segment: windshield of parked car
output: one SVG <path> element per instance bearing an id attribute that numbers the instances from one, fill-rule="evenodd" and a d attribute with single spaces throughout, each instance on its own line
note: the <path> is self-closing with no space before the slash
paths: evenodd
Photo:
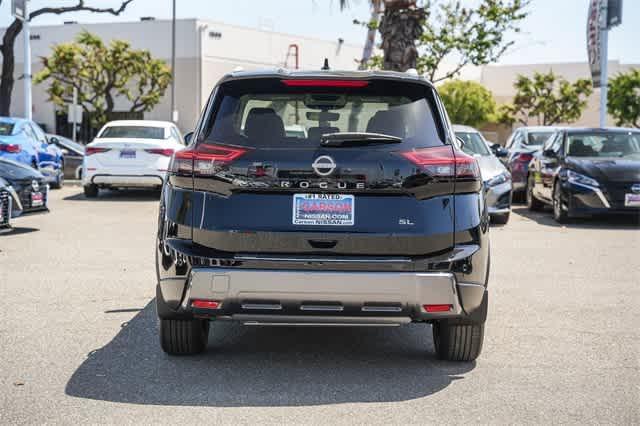
<path id="1" fill-rule="evenodd" d="M 567 155 L 573 157 L 625 158 L 636 159 L 640 160 L 640 132 L 634 132 L 616 133 L 611 132 L 607 133 L 585 133 L 569 135 L 567 142 Z"/>
<path id="2" fill-rule="evenodd" d="M 138 126 L 121 126 L 115 125 L 106 127 L 99 136 L 101 138 L 114 138 L 159 139 L 164 139 L 164 127 Z"/>
<path id="3" fill-rule="evenodd" d="M 488 148 L 484 140 L 480 134 L 475 132 L 456 132 L 456 136 L 464 141 L 464 145 L 462 146 L 462 150 L 466 153 L 472 155 L 476 155 L 487 156 L 492 155 Z"/>
<path id="4" fill-rule="evenodd" d="M 542 146 L 549 137 L 553 135 L 554 131 L 547 131 L 543 132 L 528 132 L 526 140 L 524 142 L 525 145 L 532 146 Z"/>
<path id="5" fill-rule="evenodd" d="M 13 131 L 14 125 L 14 123 L 12 123 L 0 121 L 0 136 L 11 136 Z"/>
<path id="6" fill-rule="evenodd" d="M 400 143 L 390 144 L 385 140 L 364 137 L 359 143 L 341 145 L 365 149 L 392 150 L 443 145 L 444 133 L 438 125 L 434 106 L 433 91 L 424 85 L 391 80 L 385 81 L 373 81 L 351 80 L 355 84 L 344 86 L 345 82 L 319 84 L 315 81 L 295 80 L 286 80 L 300 83 L 288 84 L 278 79 L 257 79 L 253 81 L 240 80 L 229 82 L 221 87 L 213 109 L 216 115 L 206 122 L 203 133 L 207 143 L 221 143 L 258 148 L 302 148 L 317 149 L 320 145 L 322 136 L 337 133 L 373 133 L 401 138 Z"/>

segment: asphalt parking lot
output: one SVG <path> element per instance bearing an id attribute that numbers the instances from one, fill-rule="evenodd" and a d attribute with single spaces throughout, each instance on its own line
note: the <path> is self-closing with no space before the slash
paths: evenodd
<path id="1" fill-rule="evenodd" d="M 416 325 L 396 329 L 250 328 L 227 324 L 214 324 L 207 353 L 197 357 L 169 358 L 158 348 L 154 302 L 154 235 L 159 194 L 121 191 L 106 193 L 96 200 L 86 200 L 78 186 L 52 192 L 50 214 L 17 219 L 13 231 L 0 237 L 0 424 L 66 423 L 397 423 L 554 423 L 639 424 L 640 418 L 640 231 L 633 221 L 582 221 L 558 227 L 548 214 L 531 214 L 522 206 L 516 206 L 509 225 L 492 228 L 491 302 L 484 349 L 477 362 L 463 364 L 436 361 L 429 327 Z"/>

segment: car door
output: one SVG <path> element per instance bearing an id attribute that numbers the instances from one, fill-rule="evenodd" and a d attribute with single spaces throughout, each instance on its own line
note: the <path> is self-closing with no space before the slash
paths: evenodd
<path id="1" fill-rule="evenodd" d="M 45 133 L 36 123 L 32 122 L 27 124 L 30 126 L 35 138 L 34 143 L 34 148 L 36 149 L 38 160 L 38 166 L 41 170 L 54 172 L 57 168 L 57 152 L 54 148 L 49 146 Z"/>
<path id="2" fill-rule="evenodd" d="M 551 202 L 554 179 L 557 174 L 560 162 L 561 149 L 564 138 L 564 132 L 558 132 L 556 135 L 548 140 L 543 147 L 540 157 L 539 177 L 541 178 L 535 180 L 539 183 L 539 187 L 537 192 L 540 197 Z"/>

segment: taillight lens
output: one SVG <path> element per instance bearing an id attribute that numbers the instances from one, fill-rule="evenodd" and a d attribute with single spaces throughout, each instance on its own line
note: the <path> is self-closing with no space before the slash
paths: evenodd
<path id="1" fill-rule="evenodd" d="M 514 160 L 518 162 L 528 163 L 532 160 L 533 156 L 531 153 L 518 153 L 514 159 Z"/>
<path id="2" fill-rule="evenodd" d="M 110 148 L 94 147 L 87 147 L 85 150 L 85 155 L 88 156 L 95 154 L 102 153 L 104 153 L 110 151 Z"/>
<path id="3" fill-rule="evenodd" d="M 218 170 L 218 167 L 232 162 L 247 152 L 247 149 L 228 146 L 202 143 L 191 149 L 182 150 L 175 153 L 172 160 L 169 171 L 176 174 L 188 174 L 193 173 L 194 175 L 207 176 L 215 174 Z"/>
<path id="4" fill-rule="evenodd" d="M 479 179 L 480 175 L 479 166 L 474 158 L 460 151 L 454 152 L 452 146 L 442 146 L 440 147 L 426 148 L 405 152 L 400 154 L 416 165 L 420 166 L 423 171 L 431 176 L 441 178 L 458 178 Z"/>
<path id="5" fill-rule="evenodd" d="M 164 156 L 170 157 L 174 154 L 174 150 L 169 148 L 164 149 L 160 148 L 156 148 L 152 149 L 145 149 L 145 151 L 151 154 L 156 154 Z"/>
<path id="6" fill-rule="evenodd" d="M 284 85 L 290 87 L 320 87 L 343 88 L 362 88 L 368 86 L 369 82 L 364 80 L 344 80 L 322 79 L 284 79 L 286 80 L 281 80 Z"/>
<path id="7" fill-rule="evenodd" d="M 11 153 L 17 153 L 21 152 L 21 146 L 17 144 L 0 144 L 0 151 Z"/>

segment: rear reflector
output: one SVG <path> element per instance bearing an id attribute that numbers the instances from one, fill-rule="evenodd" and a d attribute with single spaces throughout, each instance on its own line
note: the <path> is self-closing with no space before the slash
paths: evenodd
<path id="1" fill-rule="evenodd" d="M 474 158 L 460 151 L 454 152 L 452 146 L 438 146 L 440 147 L 424 148 L 401 153 L 402 155 L 414 164 L 421 167 L 428 174 L 435 177 L 450 178 L 454 177 L 461 178 L 479 179 L 480 175 L 479 166 Z"/>
<path id="2" fill-rule="evenodd" d="M 169 148 L 161 149 L 163 148 L 155 148 L 151 149 L 145 149 L 145 151 L 151 154 L 156 154 L 164 156 L 170 157 L 174 154 L 174 150 Z"/>
<path id="3" fill-rule="evenodd" d="M 191 302 L 191 306 L 194 308 L 203 309 L 218 309 L 220 305 L 219 301 L 208 300 L 204 300 L 196 299 Z"/>
<path id="4" fill-rule="evenodd" d="M 426 312 L 431 313 L 444 312 L 448 312 L 454 308 L 451 304 L 434 304 L 432 305 L 423 305 L 423 309 L 424 308 Z"/>
<path id="5" fill-rule="evenodd" d="M 187 173 L 206 176 L 212 175 L 217 172 L 217 166 L 230 163 L 246 153 L 248 149 L 219 145 L 202 143 L 193 148 L 176 152 L 173 157 L 169 170 L 172 173 L 182 174 Z"/>
<path id="6" fill-rule="evenodd" d="M 324 87 L 347 88 L 360 88 L 368 86 L 369 82 L 361 80 L 338 80 L 316 79 L 293 79 L 289 80 L 281 80 L 284 85 L 291 87 Z"/>
<path id="7" fill-rule="evenodd" d="M 21 152 L 21 146 L 17 144 L 0 144 L 0 151 L 4 152 L 13 153 L 17 153 Z"/>
<path id="8" fill-rule="evenodd" d="M 85 150 L 85 155 L 88 156 L 95 154 L 102 153 L 110 151 L 110 148 L 94 147 L 87 147 Z"/>

